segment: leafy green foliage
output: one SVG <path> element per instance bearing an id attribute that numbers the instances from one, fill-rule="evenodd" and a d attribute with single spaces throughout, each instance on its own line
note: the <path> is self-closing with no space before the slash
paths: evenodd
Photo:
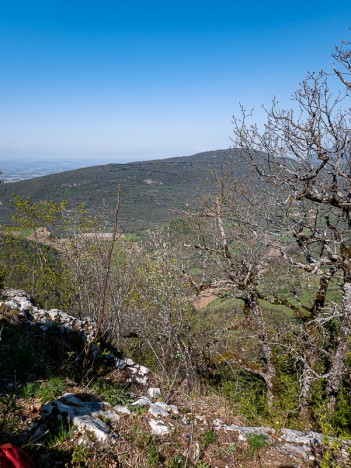
<path id="1" fill-rule="evenodd" d="M 251 434 L 247 436 L 247 440 L 250 447 L 254 450 L 258 450 L 262 448 L 263 447 L 268 445 L 268 436 L 264 434 L 260 434 L 258 433 L 256 434 Z"/>
<path id="2" fill-rule="evenodd" d="M 118 386 L 108 382 L 102 379 L 95 379 L 89 387 L 90 390 L 96 393 L 101 396 L 104 400 L 108 401 L 112 406 L 119 405 L 127 405 L 130 401 L 130 397 L 126 387 L 124 386 Z"/>
<path id="3" fill-rule="evenodd" d="M 202 460 L 199 460 L 196 465 L 196 468 L 211 468 L 211 465 L 207 463 Z"/>
<path id="4" fill-rule="evenodd" d="M 4 237 L 4 251 L 1 255 L 5 255 L 8 272 L 8 283 L 17 287 L 21 287 L 30 292 L 46 307 L 54 305 L 63 307 L 67 306 L 71 293 L 68 286 L 70 283 L 63 265 L 58 247 L 55 243 L 56 238 L 55 233 L 57 226 L 63 224 L 67 206 L 67 202 L 56 203 L 52 201 L 45 201 L 33 202 L 29 197 L 25 199 L 15 196 L 12 200 L 14 210 L 13 220 L 21 231 L 14 236 L 11 231 Z M 24 238 L 30 231 L 29 239 Z"/>
<path id="5" fill-rule="evenodd" d="M 27 382 L 23 387 L 21 391 L 21 394 L 24 399 L 28 399 L 34 397 L 37 393 L 39 386 L 37 382 Z"/>
<path id="6" fill-rule="evenodd" d="M 148 450 L 147 466 L 150 468 L 156 468 L 160 466 L 160 460 L 157 447 L 156 445 L 152 443 L 152 444 L 149 445 Z"/>
<path id="7" fill-rule="evenodd" d="M 220 392 L 226 397 L 232 406 L 237 409 L 238 412 L 247 419 L 250 424 L 255 424 L 259 422 L 264 418 L 269 418 L 269 411 L 265 394 L 265 386 L 263 380 L 256 376 L 246 372 L 235 372 L 235 374 L 232 373 L 227 369 L 221 371 L 219 376 L 221 380 Z"/>
<path id="8" fill-rule="evenodd" d="M 35 391 L 35 395 L 42 400 L 42 402 L 52 401 L 63 393 L 67 386 L 66 380 L 59 377 L 52 377 L 47 380 Z"/>

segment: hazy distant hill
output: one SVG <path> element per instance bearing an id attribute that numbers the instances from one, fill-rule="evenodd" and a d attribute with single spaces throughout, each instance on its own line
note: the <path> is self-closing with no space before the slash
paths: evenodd
<path id="1" fill-rule="evenodd" d="M 100 209 L 103 201 L 112 212 L 116 197 L 118 183 L 121 188 L 121 198 L 120 221 L 125 231 L 134 231 L 151 227 L 170 219 L 174 216 L 174 208 L 183 207 L 185 202 L 191 200 L 196 193 L 196 189 L 208 176 L 208 168 L 237 155 L 237 150 L 217 150 L 184 157 L 177 157 L 159 160 L 136 162 L 124 164 L 111 164 L 84 168 L 13 183 L 0 185 L 0 201 L 4 204 L 0 207 L 1 222 L 9 222 L 11 215 L 11 209 L 9 201 L 14 193 L 23 197 L 30 196 L 33 200 L 50 199 L 57 201 L 67 200 L 72 206 L 82 202 L 86 203 L 89 209 L 95 211 Z M 237 166 L 241 172 L 241 165 L 238 159 Z"/>
<path id="2" fill-rule="evenodd" d="M 2 179 L 5 183 L 15 182 L 34 178 L 60 172 L 72 170 L 89 166 L 96 165 L 96 162 L 86 161 L 38 161 L 14 159 L 8 160 L 1 160 L 0 164 L 0 168 L 3 172 Z"/>

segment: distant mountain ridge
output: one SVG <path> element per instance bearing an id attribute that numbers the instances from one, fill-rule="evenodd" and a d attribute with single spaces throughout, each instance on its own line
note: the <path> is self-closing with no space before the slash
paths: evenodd
<path id="1" fill-rule="evenodd" d="M 2 204 L 0 208 L 0 223 L 9 223 L 11 218 L 11 210 L 10 199 L 15 194 L 24 197 L 30 196 L 33 201 L 48 199 L 58 201 L 67 200 L 72 207 L 84 201 L 91 212 L 100 212 L 103 202 L 108 212 L 112 212 L 116 200 L 117 188 L 120 184 L 121 196 L 120 221 L 124 230 L 130 232 L 151 228 L 171 219 L 175 216 L 174 212 L 175 208 L 182 208 L 187 201 L 191 201 L 196 194 L 196 189 L 208 176 L 209 169 L 238 155 L 239 150 L 227 149 L 199 153 L 191 156 L 183 156 L 157 160 L 133 162 L 122 164 L 112 164 L 82 168 L 17 182 L 0 185 L 0 200 Z M 237 164 L 238 172 L 245 170 L 238 157 Z"/>
<path id="2" fill-rule="evenodd" d="M 0 164 L 0 168 L 3 172 L 2 178 L 5 183 L 9 183 L 40 177 L 47 175 L 81 168 L 94 165 L 90 163 L 81 161 L 49 161 L 41 160 L 43 161 L 13 159 L 11 160 L 1 160 Z"/>

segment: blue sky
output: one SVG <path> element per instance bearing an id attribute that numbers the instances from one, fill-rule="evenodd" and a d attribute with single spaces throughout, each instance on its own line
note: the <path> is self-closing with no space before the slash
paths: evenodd
<path id="1" fill-rule="evenodd" d="M 333 46 L 344 39 L 351 39 L 351 1 L 221 1 L 159 1 L 63 0 L 1 0 L 0 5 L 0 158 L 66 159 L 137 160 L 183 155 L 230 146 L 231 122 L 240 102 L 248 107 L 256 106 L 258 123 L 262 121 L 261 103 L 268 104 L 274 94 L 283 106 L 289 106 L 291 95 L 308 71 L 331 68 Z"/>

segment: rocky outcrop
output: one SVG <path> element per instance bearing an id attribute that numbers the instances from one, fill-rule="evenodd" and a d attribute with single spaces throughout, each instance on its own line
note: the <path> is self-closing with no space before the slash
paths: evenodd
<path id="1" fill-rule="evenodd" d="M 153 402 L 149 397 L 140 397 L 129 405 L 119 405 L 113 406 L 107 402 L 101 401 L 87 401 L 86 397 L 79 394 L 67 393 L 52 402 L 48 402 L 43 407 L 40 419 L 35 423 L 31 429 L 32 435 L 35 439 L 41 438 L 55 422 L 58 426 L 63 423 L 75 426 L 82 436 L 86 435 L 91 435 L 101 442 L 105 442 L 107 439 L 111 443 L 115 437 L 113 429 L 113 424 L 118 422 L 122 415 L 131 415 L 138 407 L 145 408 L 145 417 L 149 424 L 151 432 L 156 435 L 163 435 L 168 434 L 175 428 L 170 422 L 166 423 L 158 418 L 168 418 L 172 415 L 179 414 L 178 408 L 174 405 L 168 405 L 167 403 L 159 401 Z M 161 394 L 159 389 L 149 389 L 152 390 L 158 390 L 157 394 Z"/>
<path id="2" fill-rule="evenodd" d="M 3 300 L 0 304 L 8 307 L 14 311 L 18 311 L 20 318 L 31 326 L 37 326 L 44 332 L 48 331 L 53 327 L 63 335 L 68 336 L 73 333 L 79 336 L 83 343 L 89 343 L 89 351 L 92 358 L 98 358 L 106 363 L 110 367 L 114 368 L 118 371 L 123 369 L 126 376 L 123 381 L 138 383 L 142 385 L 147 385 L 149 373 L 149 369 L 144 366 L 134 363 L 134 361 L 126 357 L 118 357 L 112 353 L 102 353 L 97 344 L 93 342 L 96 329 L 96 324 L 94 320 L 87 318 L 81 320 L 58 309 L 45 310 L 35 306 L 30 296 L 24 290 L 8 289 L 2 292 Z"/>
<path id="3" fill-rule="evenodd" d="M 175 430 L 179 433 L 183 433 L 184 437 L 191 437 L 191 426 L 196 426 L 200 432 L 212 430 L 219 432 L 226 432 L 235 433 L 238 443 L 246 443 L 254 436 L 260 436 L 264 438 L 264 442 L 267 447 L 273 447 L 275 451 L 286 454 L 300 466 L 313 466 L 326 443 L 332 444 L 338 441 L 335 437 L 327 439 L 323 434 L 311 431 L 297 431 L 285 428 L 278 430 L 268 427 L 258 427 L 240 426 L 236 424 L 226 424 L 219 419 L 209 420 L 202 415 L 193 414 L 192 412 L 184 413 L 175 405 L 168 404 L 163 401 L 154 401 L 150 396 L 141 396 L 128 405 L 119 405 L 113 406 L 103 401 L 86 401 L 86 397 L 79 394 L 67 393 L 54 401 L 44 405 L 40 419 L 33 426 L 31 430 L 33 438 L 38 439 L 48 432 L 54 421 L 58 427 L 63 422 L 75 427 L 80 434 L 80 442 L 84 443 L 92 438 L 98 441 L 113 444 L 118 436 L 118 425 L 121 418 L 131 417 L 136 412 L 143 415 L 143 420 L 147 422 L 151 434 L 161 437 L 169 435 Z M 349 443 L 342 440 L 341 458 L 347 467 Z M 160 398 L 161 393 L 160 389 L 147 389 L 149 395 L 157 390 L 156 398 Z"/>
<path id="4" fill-rule="evenodd" d="M 44 332 L 54 325 L 63 332 L 69 333 L 76 332 L 81 336 L 83 341 L 91 341 L 95 332 L 95 322 L 91 319 L 88 318 L 81 320 L 66 313 L 58 309 L 45 310 L 34 306 L 30 296 L 24 290 L 8 289 L 2 293 L 4 300 L 0 304 L 7 306 L 14 310 L 18 310 L 26 322 L 32 326 L 36 325 Z"/>

